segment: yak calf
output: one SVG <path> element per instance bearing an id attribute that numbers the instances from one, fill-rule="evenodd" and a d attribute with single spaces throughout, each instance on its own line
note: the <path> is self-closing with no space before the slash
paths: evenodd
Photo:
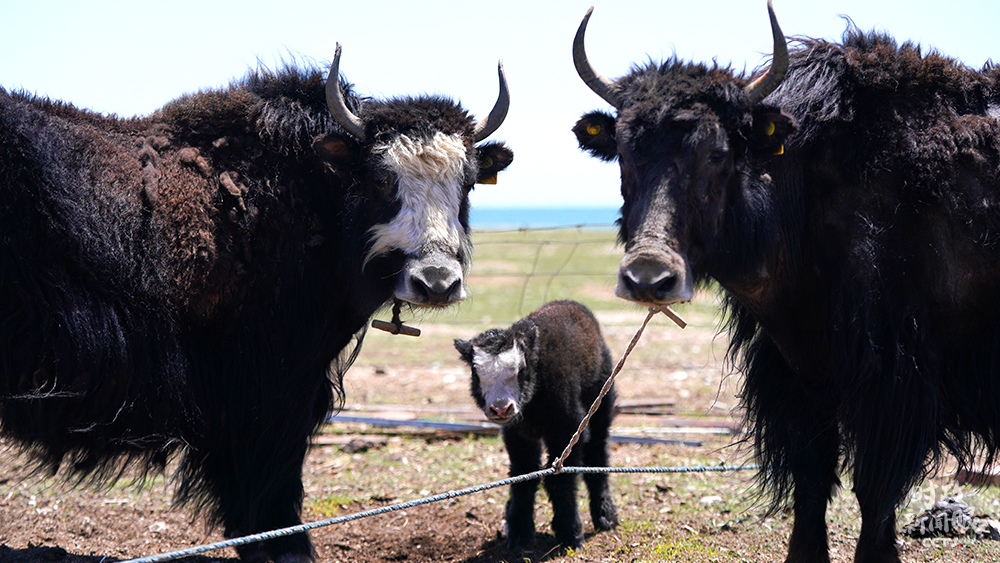
<path id="1" fill-rule="evenodd" d="M 490 329 L 468 341 L 455 339 L 455 346 L 472 370 L 472 395 L 488 418 L 503 425 L 502 435 L 510 460 L 510 475 L 514 477 L 541 469 L 542 442 L 547 450 L 550 464 L 564 450 L 612 371 L 612 359 L 595 316 L 582 304 L 572 301 L 556 301 L 547 304 L 506 329 Z M 576 549 L 582 545 L 583 531 L 576 503 L 576 474 L 557 474 L 545 477 L 544 486 L 553 506 L 552 527 L 558 542 Z M 608 465 L 607 441 L 614 410 L 614 391 L 612 387 L 566 461 L 567 466 L 581 465 L 603 467 Z M 519 551 L 534 541 L 534 499 L 538 481 L 533 480 L 512 485 L 506 508 L 508 549 Z M 587 474 L 583 477 L 589 492 L 591 513 L 595 530 L 608 530 L 618 525 L 617 511 L 612 499 L 606 474 Z"/>

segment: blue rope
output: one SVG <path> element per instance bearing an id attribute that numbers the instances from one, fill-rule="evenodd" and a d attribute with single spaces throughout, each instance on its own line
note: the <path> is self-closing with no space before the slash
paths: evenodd
<path id="1" fill-rule="evenodd" d="M 304 532 L 314 529 L 384 514 L 480 492 L 491 489 L 540 478 L 557 473 L 674 473 L 719 472 L 759 469 L 757 465 L 731 466 L 710 466 L 650 467 L 563 467 L 560 471 L 554 467 L 485 484 L 448 492 L 420 499 L 325 520 L 275 530 L 178 551 L 129 560 L 122 563 L 161 563 L 210 551 L 268 540 Z"/>

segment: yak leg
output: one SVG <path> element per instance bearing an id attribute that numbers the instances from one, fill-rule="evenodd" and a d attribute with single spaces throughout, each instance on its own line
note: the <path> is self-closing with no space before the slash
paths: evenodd
<path id="1" fill-rule="evenodd" d="M 592 419 L 590 423 L 590 439 L 583 447 L 583 467 L 609 467 L 608 445 L 609 430 L 614 408 L 614 399 L 613 394 L 609 394 L 604 400 Z M 619 524 L 617 510 L 614 503 L 608 482 L 608 473 L 584 473 L 583 478 L 588 490 L 590 511 L 593 524 L 596 530 L 601 531 L 613 529 Z"/>
<path id="2" fill-rule="evenodd" d="M 301 524 L 300 511 L 304 493 L 301 478 L 301 468 L 307 448 L 307 440 L 303 437 L 300 447 L 284 452 L 272 451 L 272 459 L 263 458 L 235 460 L 226 478 L 231 479 L 233 475 L 240 475 L 240 492 L 227 488 L 228 505 L 233 509 L 225 514 L 225 537 L 237 537 Z M 270 560 L 276 563 L 304 563 L 313 561 L 315 557 L 314 549 L 306 532 L 237 547 L 240 558 L 246 561 Z M 231 496 L 238 494 L 244 498 L 234 501 Z M 255 463 L 258 469 L 250 469 Z M 259 469 L 267 467 L 266 472 Z"/>
<path id="3" fill-rule="evenodd" d="M 825 518 L 827 505 L 839 483 L 837 472 L 839 457 L 839 432 L 835 417 L 835 395 L 808 386 L 786 361 L 773 341 L 761 337 L 748 350 L 743 396 L 754 436 L 757 457 L 762 467 L 759 480 L 766 486 L 770 486 L 780 497 L 791 488 L 792 493 L 794 517 L 786 563 L 829 563 L 827 528 Z"/>
<path id="4" fill-rule="evenodd" d="M 794 487 L 793 500 L 794 523 L 789 542 L 789 549 L 786 563 L 829 562 L 827 529 L 825 519 L 827 505 L 839 483 L 837 472 L 839 456 L 839 434 L 836 423 L 830 421 L 827 426 L 809 435 L 799 433 L 793 445 L 790 463 Z"/>
<path id="5" fill-rule="evenodd" d="M 279 416 L 272 411 L 265 411 L 258 417 L 238 419 L 230 414 L 238 411 L 232 409 L 226 423 L 216 422 L 206 446 L 199 447 L 200 456 L 186 461 L 191 466 L 184 470 L 199 476 L 205 492 L 218 501 L 213 515 L 215 521 L 223 526 L 224 535 L 229 539 L 302 524 L 299 514 L 304 493 L 301 470 L 314 422 L 307 410 L 300 416 Z M 311 542 L 306 532 L 236 547 L 241 559 L 253 562 L 269 560 L 278 563 L 300 563 L 313 561 L 315 556 Z"/>
<path id="6" fill-rule="evenodd" d="M 564 546 L 576 549 L 582 546 L 583 536 L 583 530 L 577 506 L 577 483 L 576 474 L 560 473 L 547 476 L 544 480 L 544 486 L 552 504 L 553 510 L 552 528 L 558 542 Z M 579 461 L 579 454 L 569 456 L 566 461 L 567 466 L 577 466 Z"/>
<path id="7" fill-rule="evenodd" d="M 855 553 L 855 563 L 899 563 L 900 561 L 895 542 L 895 505 L 884 506 L 885 502 L 880 502 L 879 494 L 873 491 L 871 484 L 860 486 L 856 484 L 854 489 L 861 509 L 862 525 Z"/>
<path id="8" fill-rule="evenodd" d="M 889 408 L 885 407 L 890 401 L 879 401 L 877 392 L 870 395 L 875 398 L 867 407 L 871 411 L 858 418 L 865 421 L 849 433 L 857 442 L 853 474 L 855 494 L 861 510 L 862 524 L 855 555 L 855 563 L 896 563 L 900 561 L 895 539 L 896 509 L 904 499 L 910 488 L 918 482 L 922 476 L 928 453 L 934 448 L 936 439 L 936 420 L 933 415 L 935 409 L 925 403 L 930 398 L 919 392 L 910 392 L 897 386 L 915 382 L 916 377 L 906 378 L 884 378 L 895 381 L 883 392 L 892 394 L 896 402 Z"/>
<path id="9" fill-rule="evenodd" d="M 896 508 L 905 496 L 911 485 L 911 480 L 920 474 L 927 449 L 915 444 L 904 435 L 897 436 L 894 444 L 879 444 L 879 428 L 870 428 L 863 447 L 859 445 L 853 474 L 855 494 L 861 511 L 862 523 L 855 554 L 855 563 L 899 563 L 899 556 L 895 541 Z M 910 444 L 913 454 L 908 455 L 895 449 L 901 444 Z"/>
<path id="10" fill-rule="evenodd" d="M 534 514 L 534 505 L 538 482 L 537 478 L 510 485 L 510 496 L 506 505 L 505 515 L 509 550 L 519 552 L 533 542 L 535 537 Z M 504 428 L 503 437 L 510 461 L 510 477 L 536 472 L 540 469 L 542 450 L 539 440 L 525 437 L 514 430 Z"/>
<path id="11" fill-rule="evenodd" d="M 576 474 L 558 473 L 545 477 L 544 486 L 552 505 L 553 511 L 552 528 L 558 542 L 564 546 L 576 549 L 583 545 L 583 529 L 577 506 L 577 481 Z M 569 417 L 566 422 L 572 423 L 564 426 L 555 421 L 546 431 L 545 443 L 548 450 L 551 464 L 565 449 L 583 418 L 583 412 L 574 417 Z M 564 466 L 580 466 L 583 444 L 589 443 L 590 430 L 586 429 L 564 462 Z"/>

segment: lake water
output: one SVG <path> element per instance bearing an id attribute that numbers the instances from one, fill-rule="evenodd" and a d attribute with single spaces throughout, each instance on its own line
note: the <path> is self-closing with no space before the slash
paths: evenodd
<path id="1" fill-rule="evenodd" d="M 614 222 L 618 219 L 619 209 L 615 207 L 557 208 L 486 208 L 473 207 L 470 212 L 470 224 L 474 230 L 502 230 L 528 228 L 549 228 L 583 226 L 606 228 L 615 228 Z"/>

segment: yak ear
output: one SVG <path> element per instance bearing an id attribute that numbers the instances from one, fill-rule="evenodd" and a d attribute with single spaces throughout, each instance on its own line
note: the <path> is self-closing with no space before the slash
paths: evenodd
<path id="1" fill-rule="evenodd" d="M 795 131 L 797 127 L 793 118 L 776 107 L 760 105 L 754 108 L 753 115 L 752 129 L 749 138 L 750 149 L 757 154 L 783 155 L 784 151 L 784 145 L 787 137 Z"/>
<path id="2" fill-rule="evenodd" d="M 360 147 L 356 141 L 346 134 L 330 133 L 314 140 L 313 148 L 321 159 L 333 166 L 335 170 L 351 167 L 360 160 Z"/>
<path id="3" fill-rule="evenodd" d="M 615 119 L 607 112 L 595 111 L 586 114 L 580 118 L 573 128 L 573 132 L 576 136 L 580 147 L 596 157 L 609 162 L 617 159 L 617 141 L 615 135 Z"/>
<path id="4" fill-rule="evenodd" d="M 469 341 L 455 338 L 453 342 L 456 349 L 460 354 L 461 359 L 469 363 L 472 361 L 473 349 L 473 344 Z"/>
<path id="5" fill-rule="evenodd" d="M 477 157 L 479 164 L 477 183 L 482 184 L 497 184 L 497 174 L 506 168 L 512 163 L 513 157 L 512 151 L 501 142 L 490 142 L 476 148 Z"/>
<path id="6" fill-rule="evenodd" d="M 537 356 L 540 343 L 539 342 L 539 329 L 537 325 L 531 324 L 527 329 L 522 332 L 522 338 L 523 352 L 530 363 L 534 363 L 534 360 Z"/>

